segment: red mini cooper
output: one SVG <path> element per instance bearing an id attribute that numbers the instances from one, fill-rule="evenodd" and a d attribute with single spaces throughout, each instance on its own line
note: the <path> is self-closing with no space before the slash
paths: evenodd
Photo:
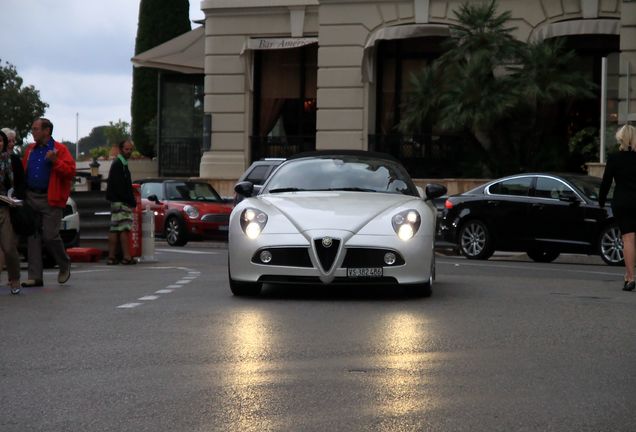
<path id="1" fill-rule="evenodd" d="M 229 220 L 233 205 L 223 200 L 210 184 L 202 181 L 195 181 L 172 179 L 147 179 L 135 181 L 141 185 L 141 194 L 142 208 L 150 208 L 155 214 L 155 235 L 162 237 L 172 246 L 183 246 L 190 240 L 201 239 L 226 240 Z"/>

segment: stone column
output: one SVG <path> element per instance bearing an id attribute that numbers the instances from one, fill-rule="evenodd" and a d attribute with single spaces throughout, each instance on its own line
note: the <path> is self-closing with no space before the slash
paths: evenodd
<path id="1" fill-rule="evenodd" d="M 623 124 L 629 121 L 636 122 L 636 2 L 628 0 L 622 0 L 621 8 L 620 49 L 619 86 L 619 124 Z"/>

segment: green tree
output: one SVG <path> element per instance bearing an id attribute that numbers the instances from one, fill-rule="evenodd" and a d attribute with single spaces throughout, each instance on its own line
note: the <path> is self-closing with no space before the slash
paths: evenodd
<path id="1" fill-rule="evenodd" d="M 104 128 L 104 136 L 106 137 L 107 143 L 111 146 L 117 145 L 120 142 L 130 136 L 130 125 L 126 122 L 120 119 L 115 123 L 109 121 L 109 125 Z"/>
<path id="2" fill-rule="evenodd" d="M 457 23 L 451 27 L 451 35 L 446 44 L 446 52 L 426 68 L 412 78 L 416 90 L 406 101 L 404 108 L 405 113 L 399 126 L 400 132 L 414 134 L 430 125 L 438 130 L 464 133 L 480 150 L 487 168 L 486 176 L 537 168 L 547 160 L 554 160 L 557 148 L 542 138 L 548 127 L 552 108 L 556 102 L 570 98 L 591 95 L 592 84 L 571 67 L 574 54 L 564 52 L 560 43 L 550 41 L 526 44 L 515 39 L 512 34 L 515 29 L 509 26 L 510 12 L 498 13 L 496 0 L 483 3 L 463 3 L 455 13 Z M 567 155 L 567 141 L 563 147 Z"/>
<path id="3" fill-rule="evenodd" d="M 141 0 L 139 11 L 138 27 L 135 48 L 135 55 L 146 51 L 190 30 L 189 9 L 189 0 Z M 133 68 L 133 83 L 131 105 L 132 129 L 132 137 L 137 147 L 142 154 L 151 157 L 155 155 L 156 141 L 156 133 L 149 133 L 147 126 L 156 120 L 157 110 L 157 85 L 158 77 L 156 69 L 142 68 Z"/>
<path id="4" fill-rule="evenodd" d="M 0 59 L 0 127 L 8 127 L 16 131 L 18 143 L 23 142 L 30 131 L 32 123 L 35 119 L 42 116 L 49 105 L 41 100 L 39 91 L 31 85 L 23 87 L 23 79 L 18 75 L 17 70 L 13 65 L 7 62 L 3 66 Z"/>
<path id="5" fill-rule="evenodd" d="M 87 137 L 84 137 L 79 140 L 79 152 L 86 154 L 90 154 L 90 151 L 95 148 L 107 145 L 108 140 L 105 134 L 105 132 L 108 126 L 98 126 L 93 128 Z"/>

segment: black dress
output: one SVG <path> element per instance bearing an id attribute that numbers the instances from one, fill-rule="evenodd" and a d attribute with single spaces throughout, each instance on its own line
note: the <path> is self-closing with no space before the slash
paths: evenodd
<path id="1" fill-rule="evenodd" d="M 622 234 L 636 232 L 636 152 L 632 151 L 620 151 L 609 156 L 604 173 L 599 195 L 599 205 L 604 206 L 608 193 L 613 181 L 616 184 L 611 204 L 613 213 Z"/>

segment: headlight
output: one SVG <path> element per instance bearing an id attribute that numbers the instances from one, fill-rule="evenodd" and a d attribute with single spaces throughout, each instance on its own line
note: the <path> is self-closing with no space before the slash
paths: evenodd
<path id="1" fill-rule="evenodd" d="M 406 210 L 393 216 L 392 221 L 392 225 L 394 230 L 400 239 L 404 241 L 407 241 L 415 235 L 419 228 L 421 223 L 421 219 L 419 213 L 415 210 Z"/>
<path id="2" fill-rule="evenodd" d="M 240 220 L 242 231 L 251 239 L 256 239 L 260 234 L 264 228 L 267 222 L 268 217 L 265 213 L 259 210 L 252 208 L 247 208 L 242 212 Z"/>
<path id="3" fill-rule="evenodd" d="M 194 219 L 198 218 L 199 216 L 199 212 L 197 208 L 193 206 L 189 205 L 186 205 L 183 209 L 189 218 Z"/>

